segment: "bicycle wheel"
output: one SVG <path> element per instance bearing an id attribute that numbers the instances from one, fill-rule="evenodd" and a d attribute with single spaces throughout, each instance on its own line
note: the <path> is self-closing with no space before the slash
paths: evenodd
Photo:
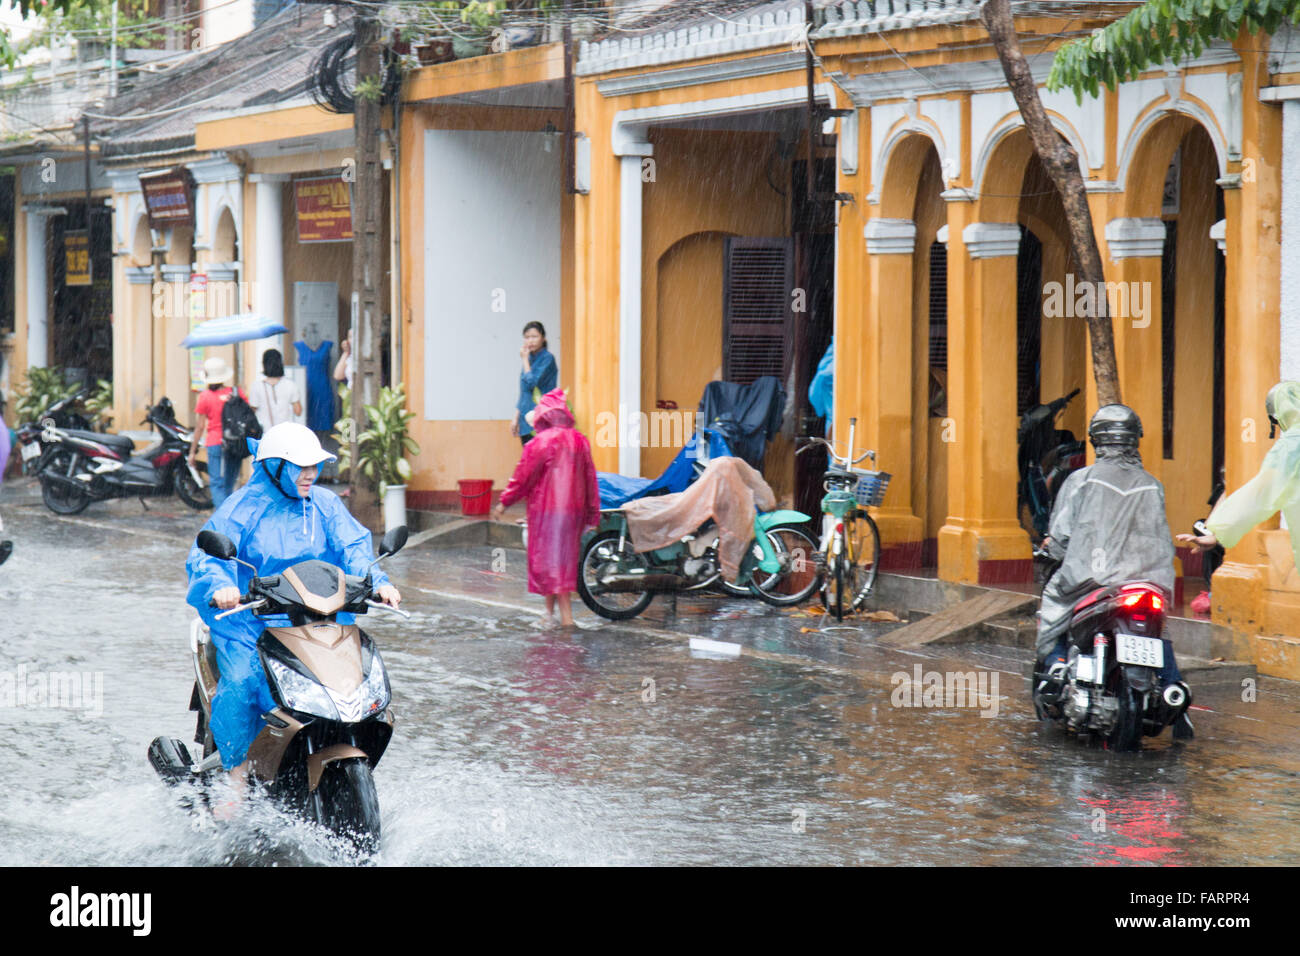
<path id="1" fill-rule="evenodd" d="M 846 525 L 847 548 L 845 554 L 849 567 L 851 610 L 859 610 L 865 603 L 874 587 L 878 571 L 881 544 L 878 529 L 870 515 L 866 511 L 858 510 L 851 515 L 851 522 Z"/>
<path id="2" fill-rule="evenodd" d="M 818 586 L 819 577 L 813 557 L 817 546 L 808 535 L 794 527 L 783 526 L 769 529 L 766 533 L 783 567 L 769 574 L 755 568 L 751 580 L 752 591 L 766 603 L 780 607 L 794 606 L 806 600 Z"/>

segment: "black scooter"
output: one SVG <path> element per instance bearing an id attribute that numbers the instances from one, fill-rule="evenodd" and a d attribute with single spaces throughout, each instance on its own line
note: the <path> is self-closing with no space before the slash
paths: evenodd
<path id="1" fill-rule="evenodd" d="M 1086 459 L 1086 444 L 1075 437 L 1072 431 L 1055 428 L 1055 419 L 1079 393 L 1079 388 L 1049 403 L 1035 406 L 1022 415 L 1018 432 L 1018 510 L 1020 523 L 1037 546 L 1047 534 L 1055 499 L 1066 477 L 1072 472 L 1084 466 Z"/>
<path id="2" fill-rule="evenodd" d="M 1031 685 L 1032 701 L 1039 720 L 1060 720 L 1071 734 L 1095 737 L 1112 750 L 1131 751 L 1140 749 L 1142 736 L 1156 737 L 1167 727 L 1172 727 L 1175 740 L 1189 740 L 1195 734 L 1186 713 L 1193 699 L 1186 683 L 1180 681 L 1161 687 L 1160 672 L 1171 649 L 1162 638 L 1169 596 L 1159 585 L 1144 581 L 1133 581 L 1097 588 L 1074 603 L 1067 633 L 1068 658 L 1045 674 L 1035 667 Z M 1038 549 L 1033 557 L 1044 565 L 1044 578 L 1049 580 L 1060 565 L 1044 549 Z"/>
<path id="3" fill-rule="evenodd" d="M 213 507 L 210 490 L 199 472 L 207 470 L 202 462 L 191 468 L 187 459 L 193 432 L 178 423 L 171 402 L 165 397 L 149 410 L 143 424 L 153 424 L 160 435 L 159 441 L 137 454 L 133 454 L 134 444 L 129 437 L 61 427 L 46 418 L 39 440 L 42 448 L 38 470 L 44 504 L 56 514 L 73 515 L 83 511 L 91 501 L 130 497 L 168 496 L 174 492 L 189 506 L 199 511 Z"/>
<path id="4" fill-rule="evenodd" d="M 58 428 L 91 431 L 91 421 L 75 410 L 78 405 L 90 392 L 84 388 L 79 391 L 53 403 L 30 422 L 21 423 L 16 430 L 17 446 L 20 452 L 24 474 L 33 474 L 40 470 L 43 447 L 41 441 L 41 436 L 49 422 Z"/>

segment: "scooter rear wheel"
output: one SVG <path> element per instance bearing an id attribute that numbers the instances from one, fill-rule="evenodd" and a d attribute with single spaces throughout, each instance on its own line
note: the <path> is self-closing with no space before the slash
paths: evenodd
<path id="1" fill-rule="evenodd" d="M 611 620 L 628 620 L 641 614 L 653 601 L 654 593 L 650 591 L 602 591 L 599 582 L 602 569 L 613 562 L 621 574 L 634 569 L 647 569 L 647 563 L 644 557 L 633 550 L 630 539 L 623 535 L 622 551 L 619 547 L 620 533 L 615 529 L 596 534 L 584 548 L 580 562 L 577 584 L 579 596 L 589 609 L 601 616 Z"/>
<path id="2" fill-rule="evenodd" d="M 75 468 L 75 454 L 66 448 L 58 448 L 51 453 L 40 477 L 43 501 L 49 510 L 59 515 L 75 515 L 86 509 L 91 500 L 89 494 L 73 485 L 46 476 L 46 471 L 69 478 L 73 477 L 69 472 Z"/>

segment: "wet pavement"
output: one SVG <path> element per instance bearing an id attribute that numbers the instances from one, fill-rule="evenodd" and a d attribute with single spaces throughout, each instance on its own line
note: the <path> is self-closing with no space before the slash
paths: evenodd
<path id="1" fill-rule="evenodd" d="M 1300 858 L 1300 686 L 1260 677 L 1251 703 L 1236 682 L 1197 686 L 1197 739 L 1186 747 L 1157 738 L 1141 754 L 1115 754 L 1081 745 L 1034 721 L 1021 674 L 1027 652 L 1016 648 L 967 645 L 913 651 L 877 645 L 886 623 L 823 632 L 821 616 L 718 596 L 655 602 L 645 616 L 625 625 L 602 622 L 580 607 L 578 630 L 543 629 L 540 599 L 525 593 L 523 552 L 485 547 L 437 551 L 416 545 L 387 563 L 413 620 L 372 613 L 364 624 L 385 651 L 398 721 L 393 743 L 376 772 L 384 826 L 380 864 L 863 863 L 916 864 L 1295 864 Z M 15 554 L 0 570 L 0 729 L 8 758 L 0 766 L 0 864 L 108 864 L 345 863 L 351 858 L 312 829 L 256 805 L 235 825 L 197 829 L 156 779 L 144 754 L 157 735 L 193 736 L 183 558 L 203 516 L 167 500 L 96 505 L 75 518 L 58 518 L 7 484 L 0 509 Z M 896 706 L 928 702 L 897 694 L 892 674 L 924 671 L 982 673 L 986 693 L 968 706 Z M 19 677 L 34 687 L 53 672 L 85 674 L 79 698 L 58 703 L 4 696 Z M 690 634 L 745 645 L 739 658 L 692 656 Z"/>

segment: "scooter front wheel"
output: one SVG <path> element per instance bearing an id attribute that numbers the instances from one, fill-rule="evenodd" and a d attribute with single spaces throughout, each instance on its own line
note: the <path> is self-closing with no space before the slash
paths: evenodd
<path id="1" fill-rule="evenodd" d="M 188 467 L 183 464 L 177 467 L 175 474 L 175 489 L 179 497 L 191 508 L 197 510 L 207 510 L 213 507 L 210 486 L 200 486 L 195 480 Z M 206 470 L 206 465 L 198 462 L 198 467 L 200 471 Z"/>
<path id="2" fill-rule="evenodd" d="M 581 556 L 577 584 L 579 596 L 589 609 L 601 616 L 611 620 L 626 620 L 638 616 L 650 605 L 655 595 L 650 591 L 612 591 L 604 588 L 600 580 L 610 572 L 625 574 L 634 570 L 645 571 L 647 563 L 644 557 L 633 550 L 630 539 L 615 529 L 597 534 L 589 541 Z"/>
<path id="3" fill-rule="evenodd" d="M 319 802 L 312 801 L 321 808 L 318 822 L 336 834 L 351 841 L 360 853 L 371 854 L 379 850 L 381 827 L 380 811 L 376 790 L 368 760 L 359 757 L 334 762 L 326 766 L 319 785 Z"/>

